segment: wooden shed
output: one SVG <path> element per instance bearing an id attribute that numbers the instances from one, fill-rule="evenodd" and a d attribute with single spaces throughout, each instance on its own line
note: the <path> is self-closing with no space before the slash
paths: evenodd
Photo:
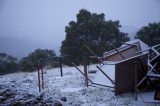
<path id="1" fill-rule="evenodd" d="M 135 83 L 140 81 L 144 76 L 146 72 L 145 71 L 144 69 L 147 69 L 148 53 L 146 53 L 144 54 L 137 55 L 127 59 L 121 61 L 109 63 L 105 61 L 101 67 L 101 68 L 106 75 L 109 75 L 107 76 L 111 78 L 109 79 L 102 73 L 103 72 L 97 71 L 94 81 L 93 79 L 93 82 L 96 83 L 107 86 L 115 89 L 115 95 L 122 94 L 120 93 L 134 92 L 135 87 Z M 110 80 L 110 79 L 113 81 L 112 83 Z"/>

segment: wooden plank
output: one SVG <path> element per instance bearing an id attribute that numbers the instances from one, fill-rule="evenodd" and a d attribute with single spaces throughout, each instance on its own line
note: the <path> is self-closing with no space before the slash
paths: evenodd
<path id="1" fill-rule="evenodd" d="M 120 62 L 115 65 L 115 92 L 116 96 L 118 94 L 129 92 L 134 92 L 135 90 L 135 61 L 139 62 L 137 64 L 137 82 L 138 82 L 143 78 L 145 74 L 143 70 L 143 68 L 140 63 L 141 62 L 136 60 L 141 59 L 143 63 L 146 67 L 147 70 L 147 68 L 148 54 L 141 54 L 143 55 L 139 55 L 126 60 L 124 60 Z"/>

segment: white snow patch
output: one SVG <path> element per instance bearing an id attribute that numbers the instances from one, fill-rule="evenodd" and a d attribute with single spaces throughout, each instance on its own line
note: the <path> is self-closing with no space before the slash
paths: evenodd
<path id="1" fill-rule="evenodd" d="M 113 88 L 113 84 L 112 83 L 99 69 L 96 74 L 95 79 L 94 78 L 93 82 L 96 83 L 108 86 L 112 86 Z M 115 81 L 115 65 L 106 64 L 101 67 L 101 68 L 104 72 L 106 74 L 112 79 L 112 81 Z"/>
<path id="2" fill-rule="evenodd" d="M 81 88 L 65 88 L 60 90 L 62 91 L 60 92 L 77 92 L 83 89 Z"/>
<path id="3" fill-rule="evenodd" d="M 142 98 L 144 102 L 153 102 L 160 103 L 160 101 L 156 100 L 154 100 L 154 96 L 155 92 L 153 91 L 149 92 L 140 93 L 142 94 L 140 95 L 141 94 L 138 95 L 140 100 Z"/>
<path id="4" fill-rule="evenodd" d="M 124 43 L 127 43 L 125 44 L 124 44 L 120 47 L 125 47 L 126 45 L 126 44 L 134 44 L 138 42 L 140 43 L 141 50 L 144 51 L 142 50 L 146 50 L 150 47 L 142 41 L 138 39 L 136 39 L 132 40 Z"/>

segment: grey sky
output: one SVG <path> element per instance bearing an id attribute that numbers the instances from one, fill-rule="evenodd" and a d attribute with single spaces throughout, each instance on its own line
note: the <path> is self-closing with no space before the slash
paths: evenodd
<path id="1" fill-rule="evenodd" d="M 37 48 L 47 48 L 53 49 L 58 53 L 62 41 L 65 37 L 65 31 L 64 33 L 65 28 L 71 20 L 76 20 L 76 15 L 79 11 L 79 10 L 83 8 L 88 10 L 92 12 L 100 13 L 104 13 L 107 20 L 120 20 L 120 24 L 123 25 L 139 28 L 146 25 L 150 22 L 160 22 L 160 0 L 0 0 L 0 39 L 3 40 L 3 45 L 0 41 L 0 52 L 7 52 L 16 56 L 16 53 L 22 57 L 22 55 L 26 55 L 30 52 Z M 5 40 L 9 38 L 15 41 L 10 43 L 10 40 Z M 22 53 L 18 54 L 17 51 Z M 17 47 L 17 45 L 20 46 L 22 47 Z"/>

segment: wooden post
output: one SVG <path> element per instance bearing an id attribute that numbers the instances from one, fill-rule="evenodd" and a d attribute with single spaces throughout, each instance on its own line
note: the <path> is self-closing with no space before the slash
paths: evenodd
<path id="1" fill-rule="evenodd" d="M 103 71 L 100 67 L 96 66 L 108 79 L 112 82 L 112 84 L 116 85 L 115 84 L 115 82 Z"/>
<path id="2" fill-rule="evenodd" d="M 44 82 L 43 69 L 43 65 L 39 62 L 37 62 L 38 76 L 38 80 L 39 92 L 41 92 L 41 87 L 44 91 Z"/>
<path id="3" fill-rule="evenodd" d="M 138 66 L 137 61 L 135 61 L 135 100 L 137 100 L 137 68 L 138 70 L 137 66 L 137 64 Z"/>
<path id="4" fill-rule="evenodd" d="M 95 83 L 89 78 L 88 77 L 88 82 L 89 82 L 94 85 L 97 85 L 105 87 L 114 88 L 115 88 L 115 87 L 103 85 L 101 84 Z M 85 78 L 85 74 L 73 63 L 72 64 Z M 88 85 L 89 87 L 89 84 Z M 91 85 L 90 84 L 90 86 L 91 86 Z"/>
<path id="5" fill-rule="evenodd" d="M 59 57 L 59 62 L 60 68 L 61 78 L 63 76 L 62 65 L 62 59 L 63 58 Z"/>
<path id="6" fill-rule="evenodd" d="M 41 63 L 41 71 L 42 83 L 42 88 L 44 91 L 44 83 L 43 70 L 43 65 Z"/>
<path id="7" fill-rule="evenodd" d="M 119 51 L 115 46 L 113 43 L 114 50 L 115 49 L 116 50 L 119 55 L 120 53 L 120 55 L 125 61 L 125 58 Z"/>
<path id="8" fill-rule="evenodd" d="M 41 88 L 40 77 L 40 69 L 38 64 L 37 68 L 38 66 L 38 80 L 39 92 L 41 92 Z"/>
<path id="9" fill-rule="evenodd" d="M 85 77 L 85 75 L 73 62 L 72 65 Z M 88 81 L 91 83 L 93 83 L 91 79 L 88 78 Z"/>
<path id="10" fill-rule="evenodd" d="M 85 84 L 88 88 L 88 78 L 87 65 L 86 58 L 83 59 L 84 68 L 85 80 Z"/>
<path id="11" fill-rule="evenodd" d="M 85 46 L 88 50 L 91 54 L 92 52 L 92 56 L 93 54 L 100 62 L 104 62 L 103 61 L 102 59 L 98 57 L 99 56 L 95 54 L 97 53 L 94 53 L 86 44 Z"/>

